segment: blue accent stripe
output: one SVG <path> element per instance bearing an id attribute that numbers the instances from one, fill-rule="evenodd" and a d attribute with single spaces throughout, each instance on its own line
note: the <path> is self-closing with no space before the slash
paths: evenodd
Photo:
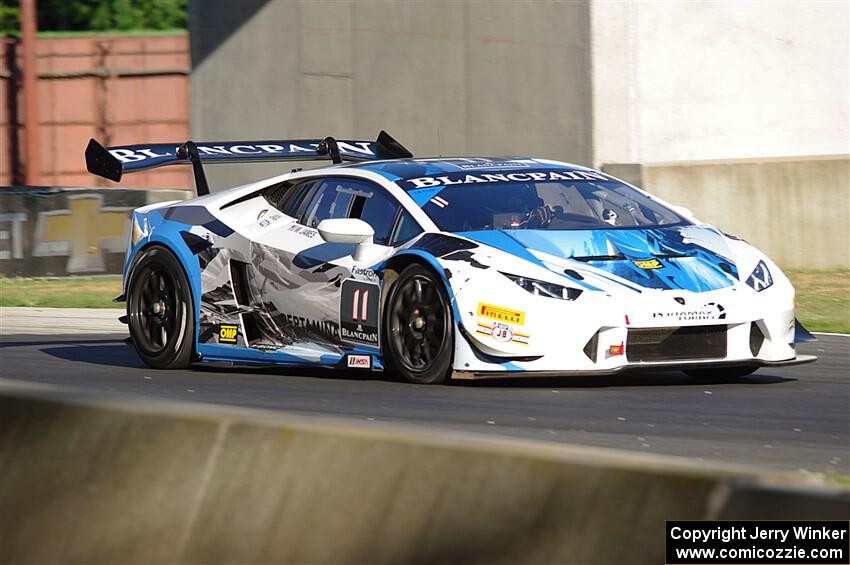
<path id="1" fill-rule="evenodd" d="M 406 193 L 411 196 L 418 206 L 422 207 L 435 196 L 445 189 L 445 186 L 438 186 L 434 187 L 431 187 L 411 190 Z"/>

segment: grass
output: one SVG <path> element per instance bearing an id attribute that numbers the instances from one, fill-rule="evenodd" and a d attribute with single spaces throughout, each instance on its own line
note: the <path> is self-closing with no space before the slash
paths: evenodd
<path id="1" fill-rule="evenodd" d="M 86 278 L 81 277 L 24 279 L 0 277 L 0 306 L 67 307 L 113 308 L 122 306 L 111 301 L 121 293 L 121 279 L 118 275 Z M 829 270 L 785 270 L 797 290 L 797 316 L 810 331 L 850 333 L 850 270 L 845 269 Z"/>
<path id="2" fill-rule="evenodd" d="M 124 305 L 115 303 L 111 300 L 122 293 L 121 276 L 100 276 L 98 277 L 36 278 L 14 278 L 0 277 L 0 306 L 39 307 L 120 308 Z"/>
<path id="3" fill-rule="evenodd" d="M 784 270 L 796 289 L 796 306 L 798 319 L 811 331 L 850 333 L 850 269 L 836 269 L 826 271 L 804 270 Z"/>

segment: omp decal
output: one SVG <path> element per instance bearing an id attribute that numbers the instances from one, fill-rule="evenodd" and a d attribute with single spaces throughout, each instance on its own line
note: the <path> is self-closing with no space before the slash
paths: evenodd
<path id="1" fill-rule="evenodd" d="M 476 333 L 489 336 L 501 342 L 510 342 L 528 345 L 529 341 L 529 335 L 521 333 L 515 332 L 513 328 L 505 324 L 502 324 L 497 322 L 491 325 L 482 322 L 478 322 L 477 326 Z"/>
<path id="2" fill-rule="evenodd" d="M 103 272 L 106 268 L 102 252 L 122 253 L 126 248 L 130 227 L 130 215 L 132 208 L 126 207 L 104 207 L 102 195 L 68 196 L 68 208 L 64 210 L 57 210 L 39 213 L 35 234 L 34 256 L 69 256 L 66 269 L 70 273 L 95 272 Z"/>
<path id="3" fill-rule="evenodd" d="M 494 319 L 501 322 L 505 322 L 511 324 L 524 325 L 525 312 L 513 310 L 506 308 L 483 303 L 478 303 L 478 316 L 486 318 Z"/>
<path id="4" fill-rule="evenodd" d="M 379 285 L 351 279 L 346 279 L 341 286 L 340 309 L 340 334 L 343 341 L 374 346 L 379 344 L 378 328 L 379 324 L 379 311 L 380 289 Z"/>
<path id="5" fill-rule="evenodd" d="M 633 262 L 638 268 L 646 270 L 659 269 L 663 267 L 663 266 L 659 260 L 655 259 L 649 260 L 634 260 Z"/>
<path id="6" fill-rule="evenodd" d="M 371 369 L 371 355 L 347 355 L 347 368 L 356 368 Z"/>
<path id="7" fill-rule="evenodd" d="M 220 324 L 218 332 L 218 342 L 226 344 L 237 344 L 238 327 L 235 325 L 230 325 Z"/>

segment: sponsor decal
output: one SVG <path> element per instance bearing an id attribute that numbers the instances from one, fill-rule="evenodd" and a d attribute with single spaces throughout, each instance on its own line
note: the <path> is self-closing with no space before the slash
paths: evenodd
<path id="1" fill-rule="evenodd" d="M 529 341 L 529 335 L 521 333 L 515 331 L 511 326 L 497 322 L 492 324 L 478 322 L 477 326 L 476 333 L 489 336 L 501 342 L 509 342 L 528 345 Z"/>
<path id="2" fill-rule="evenodd" d="M 638 268 L 646 270 L 658 269 L 664 267 L 659 260 L 655 259 L 649 260 L 634 260 L 633 262 Z"/>
<path id="3" fill-rule="evenodd" d="M 339 337 L 338 329 L 335 323 L 331 321 L 321 321 L 290 314 L 281 313 L 274 317 L 286 328 L 293 330 L 295 335 L 308 337 L 312 334 L 322 336 L 328 338 L 332 341 L 338 341 Z"/>
<path id="4" fill-rule="evenodd" d="M 372 269 L 357 267 L 356 266 L 352 268 L 351 273 L 356 276 L 368 279 L 372 281 L 377 281 L 378 277 L 377 273 Z"/>
<path id="5" fill-rule="evenodd" d="M 347 355 L 347 368 L 354 368 L 371 369 L 371 355 Z"/>
<path id="6" fill-rule="evenodd" d="M 479 173 L 473 174 L 465 172 L 459 173 L 452 173 L 436 176 L 430 176 L 397 180 L 397 184 L 406 190 L 465 184 L 481 184 L 521 182 L 565 181 L 578 180 L 597 180 L 606 181 L 611 179 L 605 175 L 595 171 L 563 170 L 530 171 L 497 173 Z"/>
<path id="7" fill-rule="evenodd" d="M 340 332 L 342 341 L 377 346 L 379 342 L 378 330 L 379 324 L 379 311 L 380 289 L 379 285 L 347 278 L 341 285 L 340 312 Z"/>
<path id="8" fill-rule="evenodd" d="M 301 235 L 308 238 L 314 238 L 319 232 L 313 228 L 312 228 L 298 224 L 292 224 L 288 229 L 288 231 Z"/>
<path id="9" fill-rule="evenodd" d="M 441 208 L 445 208 L 449 206 L 449 202 L 442 198 L 443 197 L 435 196 L 429 201 L 432 203 L 437 206 Z"/>
<path id="10" fill-rule="evenodd" d="M 33 256 L 65 256 L 69 258 L 66 267 L 68 273 L 101 272 L 107 270 L 102 252 L 125 252 L 130 231 L 130 216 L 132 208 L 126 207 L 103 207 L 103 195 L 90 195 L 68 196 L 68 209 L 40 212 L 35 229 L 35 241 Z"/>
<path id="11" fill-rule="evenodd" d="M 232 344 L 237 344 L 238 326 L 232 325 L 220 324 L 218 333 L 219 339 L 218 338 L 219 343 Z"/>
<path id="12" fill-rule="evenodd" d="M 615 345 L 611 345 L 608 349 L 606 353 L 606 357 L 620 356 L 624 355 L 625 349 L 624 342 L 619 343 L 621 344 Z"/>
<path id="13" fill-rule="evenodd" d="M 530 164 L 535 164 L 526 160 L 499 160 L 487 158 L 464 158 L 460 159 L 443 160 L 441 162 L 453 165 L 461 169 L 466 170 L 484 168 L 528 168 Z"/>
<path id="14" fill-rule="evenodd" d="M 764 261 L 759 261 L 759 262 L 751 274 L 746 281 L 746 284 L 758 292 L 770 287 L 773 283 L 772 278 Z"/>
<path id="15" fill-rule="evenodd" d="M 283 217 L 280 213 L 276 212 L 268 213 L 268 209 L 265 209 L 258 214 L 257 222 L 260 227 L 266 227 L 279 220 Z"/>
<path id="16" fill-rule="evenodd" d="M 699 309 L 675 311 L 671 312 L 656 312 L 652 314 L 653 319 L 660 319 L 665 322 L 672 321 L 701 321 L 722 320 L 726 318 L 725 308 L 721 304 L 710 302 L 705 304 Z"/>
<path id="17" fill-rule="evenodd" d="M 255 156 L 260 158 L 269 156 L 294 157 L 303 154 L 311 156 L 317 154 L 318 143 L 292 143 L 282 141 L 278 142 L 252 143 L 225 143 L 196 146 L 202 159 L 223 159 Z M 146 147 L 142 146 L 134 146 L 120 147 L 109 149 L 109 153 L 123 163 L 130 163 L 141 162 L 148 160 L 161 161 L 168 161 L 177 160 L 177 151 L 179 146 L 174 146 L 166 144 L 154 144 Z M 369 157 L 375 157 L 371 142 L 351 141 L 343 141 L 337 140 L 337 144 L 341 154 Z"/>
<path id="18" fill-rule="evenodd" d="M 484 303 L 478 303 L 478 316 L 493 319 L 502 322 L 518 325 L 524 325 L 525 312 L 515 310 Z"/>

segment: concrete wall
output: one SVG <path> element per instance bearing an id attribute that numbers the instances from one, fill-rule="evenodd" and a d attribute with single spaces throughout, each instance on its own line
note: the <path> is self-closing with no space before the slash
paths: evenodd
<path id="1" fill-rule="evenodd" d="M 193 194 L 186 190 L 94 189 L 7 187 L 0 189 L 0 274 L 16 276 L 57 276 L 85 274 L 121 274 L 130 231 L 132 209 L 156 202 L 187 199 Z"/>
<path id="2" fill-rule="evenodd" d="M 672 203 L 688 207 L 700 219 L 744 239 L 759 248 L 783 267 L 812 268 L 850 267 L 850 158 L 814 158 L 658 163 L 631 166 L 611 165 L 604 167 L 607 172 L 631 182 Z"/>
<path id="3" fill-rule="evenodd" d="M 646 163 L 667 161 L 849 154 L 848 114 L 850 75 L 850 6 L 847 2 L 811 1 L 804 2 L 751 0 L 734 2 L 591 2 L 593 50 L 594 162 L 598 164 L 615 162 Z"/>
<path id="4" fill-rule="evenodd" d="M 337 136 L 371 139 L 384 128 L 419 156 L 443 154 L 529 154 L 591 164 L 591 103 L 589 33 L 589 5 L 581 2 L 492 3 L 476 2 L 326 2 L 242 1 L 237 11 L 228 0 L 189 0 L 189 16 L 192 47 L 192 129 L 194 138 L 207 140 Z M 285 170 L 286 165 L 211 167 L 212 185 L 237 184 Z"/>
<path id="5" fill-rule="evenodd" d="M 94 35 L 67 37 L 39 37 L 36 42 L 36 66 L 39 78 L 37 90 L 38 94 L 41 182 L 43 186 L 109 186 L 161 188 L 192 186 L 188 167 L 168 167 L 127 176 L 120 184 L 88 174 L 83 153 L 90 138 L 96 138 L 105 145 L 116 145 L 157 142 L 183 143 L 189 136 L 188 110 L 189 96 L 189 41 L 186 33 L 149 36 Z M 20 84 L 22 50 L 17 38 L 0 39 L 0 186 L 24 182 L 22 164 L 26 162 L 23 121 L 25 100 Z"/>
<path id="6" fill-rule="evenodd" d="M 0 390 L 0 563 L 16 563 L 654 563 L 664 562 L 665 519 L 845 519 L 850 512 L 850 495 L 802 485 L 798 478 L 781 475 L 758 475 L 749 469 L 698 464 L 679 459 L 522 441 L 407 430 L 376 423 L 324 422 L 266 412 L 207 407 L 197 404 L 89 401 L 49 391 L 3 385 Z"/>

